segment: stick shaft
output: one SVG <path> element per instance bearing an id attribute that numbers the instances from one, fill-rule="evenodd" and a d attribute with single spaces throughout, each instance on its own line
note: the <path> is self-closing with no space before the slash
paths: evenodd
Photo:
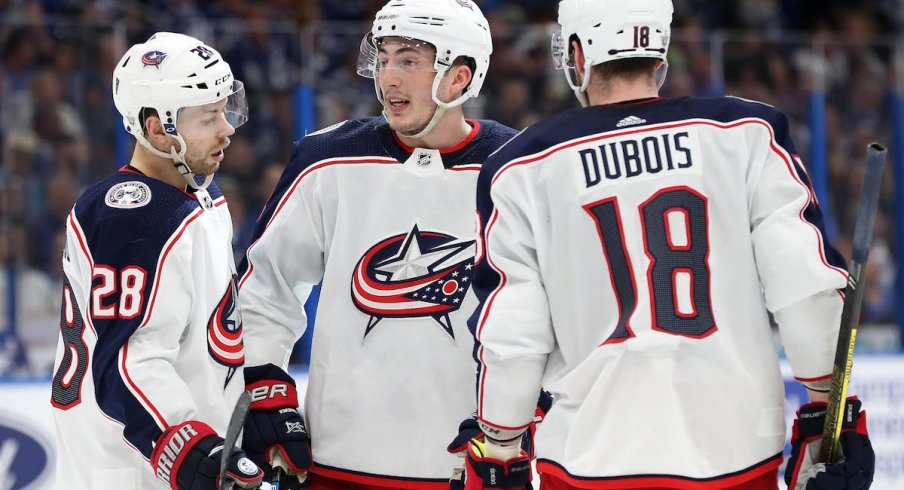
<path id="1" fill-rule="evenodd" d="M 856 219 L 853 243 L 852 258 L 842 314 L 838 341 L 834 363 L 820 454 L 820 461 L 831 463 L 837 462 L 840 458 L 838 442 L 842 426 L 843 408 L 846 400 L 852 365 L 858 323 L 863 296 L 863 285 L 873 233 L 873 229 L 879 200 L 882 173 L 887 150 L 877 143 L 871 143 L 867 150 L 867 165 Z"/>

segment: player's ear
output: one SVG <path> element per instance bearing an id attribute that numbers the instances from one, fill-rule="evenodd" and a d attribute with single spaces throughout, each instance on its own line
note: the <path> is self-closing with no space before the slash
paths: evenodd
<path id="1" fill-rule="evenodd" d="M 456 69 L 453 80 L 453 93 L 461 93 L 468 87 L 473 77 L 473 72 L 470 66 L 466 64 L 462 64 L 455 67 Z"/>
<path id="2" fill-rule="evenodd" d="M 574 60 L 575 68 L 579 74 L 583 75 L 585 60 L 585 56 L 582 47 L 580 43 L 577 39 L 573 38 L 571 41 L 572 47 L 572 55 Z"/>
<path id="3" fill-rule="evenodd" d="M 165 131 L 162 123 L 156 111 L 149 111 L 143 123 L 145 137 L 149 142 L 162 144 L 165 143 L 168 135 Z"/>

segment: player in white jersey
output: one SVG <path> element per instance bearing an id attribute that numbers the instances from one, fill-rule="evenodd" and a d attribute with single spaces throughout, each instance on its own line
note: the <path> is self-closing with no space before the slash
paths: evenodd
<path id="1" fill-rule="evenodd" d="M 873 457 L 859 400 L 850 399 L 842 443 L 846 462 L 816 467 L 812 453 L 819 443 L 840 318 L 847 275 L 840 255 L 826 242 L 820 210 L 790 136 L 787 117 L 771 106 L 732 98 L 658 98 L 669 43 L 672 6 L 671 0 L 562 0 L 559 5 L 560 32 L 553 38 L 554 55 L 584 108 L 557 115 L 528 128 L 489 159 L 480 172 L 477 195 L 483 245 L 473 283 L 482 305 L 471 326 L 478 342 L 478 417 L 489 441 L 472 445 L 469 455 L 468 487 L 491 486 L 480 466 L 513 471 L 524 467 L 524 457 L 513 442 L 530 422 L 539 385 L 551 391 L 556 401 L 535 435 L 541 486 L 553 489 L 577 488 L 776 489 L 785 437 L 783 384 L 767 311 L 775 315 L 794 376 L 809 389 L 812 402 L 800 409 L 786 479 L 793 489 L 868 488 L 872 477 Z"/>
<path id="2" fill-rule="evenodd" d="M 387 487 L 420 489 L 445 488 L 460 459 L 445 450 L 460 421 L 475 411 L 473 341 L 465 322 L 478 303 L 469 292 L 475 249 L 474 203 L 477 173 L 486 157 L 511 138 L 516 132 L 493 121 L 465 119 L 461 104 L 478 94 L 487 73 L 492 46 L 488 24 L 476 4 L 467 0 L 390 0 L 379 12 L 371 30 L 362 43 L 358 72 L 374 79 L 377 96 L 384 106 L 383 117 L 346 121 L 296 141 L 291 159 L 260 220 L 241 270 L 240 297 L 246 328 L 246 384 L 257 394 L 245 430 L 243 448 L 251 455 L 263 452 L 269 466 L 282 466 L 298 476 L 310 469 L 313 488 Z M 306 327 L 303 306 L 313 285 L 322 281 L 303 418 L 311 432 L 312 466 L 299 416 L 292 409 L 298 405 L 293 383 L 285 372 L 292 349 Z M 407 449 L 387 449 L 401 439 Z"/>
<path id="3" fill-rule="evenodd" d="M 236 299 L 236 272 L 231 248 L 232 226 L 225 200 L 212 178 L 223 158 L 231 134 L 248 119 L 242 82 L 234 79 L 230 67 L 217 51 L 192 36 L 162 32 L 128 49 L 113 73 L 113 97 L 126 128 L 138 141 L 130 163 L 111 176 L 89 187 L 73 207 L 67 222 L 60 334 L 53 379 L 52 402 L 59 450 L 56 476 L 62 489 L 216 489 L 224 434 L 233 407 L 244 386 L 241 368 L 244 361 L 241 318 Z M 227 477 L 241 488 L 257 488 L 263 473 L 237 448 L 231 448 Z"/>

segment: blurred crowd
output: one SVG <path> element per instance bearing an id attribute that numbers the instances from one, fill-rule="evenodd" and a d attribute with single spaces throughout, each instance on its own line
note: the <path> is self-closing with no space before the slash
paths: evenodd
<path id="1" fill-rule="evenodd" d="M 128 46 L 162 30 L 190 33 L 219 49 L 247 88 L 252 118 L 233 138 L 217 180 L 229 200 L 234 220 L 236 260 L 241 259 L 259 211 L 279 177 L 292 141 L 311 130 L 350 118 L 379 114 L 372 81 L 355 75 L 359 43 L 373 15 L 386 0 L 222 0 L 218 1 L 0 0 L 0 375 L 21 370 L 46 374 L 52 361 L 59 313 L 60 260 L 66 215 L 83 188 L 126 163 L 133 143 L 124 133 L 110 96 L 113 66 Z M 848 257 L 865 145 L 874 139 L 891 144 L 890 92 L 895 85 L 893 40 L 904 28 L 904 11 L 899 0 L 822 1 L 792 0 L 674 0 L 676 10 L 669 73 L 663 95 L 734 95 L 775 104 L 790 116 L 801 158 L 809 165 L 812 136 L 809 96 L 815 88 L 826 92 L 827 159 L 829 228 L 832 239 Z M 480 99 L 468 103 L 469 116 L 491 118 L 520 129 L 545 116 L 577 104 L 551 60 L 548 47 L 558 4 L 552 0 L 476 0 L 490 20 L 495 45 L 490 72 Z M 896 323 L 893 188 L 887 178 L 870 267 L 864 321 L 874 323 Z M 313 112 L 306 112 L 298 87 L 303 84 L 314 89 Z"/>

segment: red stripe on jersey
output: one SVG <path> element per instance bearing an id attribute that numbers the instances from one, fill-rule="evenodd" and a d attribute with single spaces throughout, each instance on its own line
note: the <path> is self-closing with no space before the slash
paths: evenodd
<path id="1" fill-rule="evenodd" d="M 314 462 L 310 471 L 316 476 L 312 481 L 312 488 L 319 488 L 317 477 L 324 477 L 329 479 L 338 480 L 333 488 L 348 488 L 340 484 L 348 482 L 355 484 L 369 486 L 416 490 L 449 490 L 449 479 L 436 481 L 378 475 L 324 466 Z M 331 488 L 328 484 L 324 487 Z"/>
<path id="2" fill-rule="evenodd" d="M 143 321 L 138 328 L 143 328 L 149 321 L 154 307 L 159 285 L 161 281 L 162 271 L 165 261 L 169 253 L 191 223 L 203 214 L 203 209 L 197 209 L 184 220 L 177 232 L 173 235 L 160 258 L 156 269 L 151 299 Z"/>
<path id="3" fill-rule="evenodd" d="M 144 315 L 144 319 L 138 328 L 142 328 L 147 325 L 152 315 L 155 304 L 158 287 L 161 281 L 163 267 L 166 259 L 169 253 L 191 223 L 203 214 L 203 209 L 198 209 L 191 214 L 185 219 L 180 227 L 170 240 L 159 260 L 156 270 L 151 298 L 147 309 Z M 132 379 L 129 374 L 126 363 L 128 348 L 128 342 L 121 348 L 121 357 L 120 364 L 121 372 L 131 390 L 141 399 L 143 403 L 154 415 L 160 427 L 168 427 L 169 425 L 154 405 Z"/>
<path id="4" fill-rule="evenodd" d="M 618 132 L 608 132 L 603 134 L 563 143 L 544 152 L 518 158 L 502 166 L 493 178 L 491 184 L 495 184 L 505 171 L 518 166 L 534 163 L 544 160 L 556 153 L 563 150 L 588 143 L 623 136 L 696 125 L 709 126 L 725 129 L 730 129 L 749 124 L 757 124 L 763 126 L 770 132 L 770 149 L 784 161 L 789 172 L 794 180 L 804 187 L 808 197 L 807 202 L 800 211 L 799 218 L 805 223 L 811 226 L 816 234 L 819 245 L 818 250 L 820 258 L 824 265 L 842 275 L 847 282 L 848 273 L 828 263 L 825 256 L 822 234 L 816 226 L 806 220 L 803 215 L 809 204 L 812 197 L 810 189 L 801 179 L 794 169 L 795 165 L 787 152 L 776 144 L 773 128 L 769 123 L 761 119 L 746 119 L 731 123 L 720 123 L 713 121 L 701 120 L 652 126 Z"/>
<path id="5" fill-rule="evenodd" d="M 75 211 L 73 208 L 69 215 L 70 228 L 77 239 L 80 247 L 92 271 L 94 267 L 94 261 L 86 246 L 82 231 L 75 217 Z M 86 315 L 83 311 L 83 319 L 89 326 L 94 334 L 95 338 L 97 338 L 97 333 L 95 328 L 89 310 Z M 90 295 L 89 297 L 89 309 L 90 307 Z M 75 301 L 74 296 L 72 301 Z"/>
<path id="6" fill-rule="evenodd" d="M 489 222 L 485 233 L 487 241 L 484 253 L 487 261 L 491 268 L 497 272 L 500 276 L 500 283 L 491 293 L 488 298 L 484 310 L 481 315 L 475 335 L 478 342 L 480 341 L 481 334 L 488 315 L 498 294 L 507 282 L 507 278 L 504 272 L 496 266 L 489 255 L 488 244 L 490 233 L 498 219 L 498 210 L 494 210 L 493 214 Z M 486 376 L 486 365 L 484 361 L 484 348 L 481 343 L 478 352 L 478 356 L 481 364 L 478 397 L 478 416 L 482 418 L 483 408 L 484 388 Z"/>
<path id="7" fill-rule="evenodd" d="M 398 165 L 401 163 L 394 159 L 382 158 L 369 158 L 342 160 L 331 159 L 325 160 L 310 166 L 300 173 L 291 186 L 281 198 L 278 205 L 261 234 L 254 242 L 249 245 L 246 252 L 246 258 L 248 262 L 248 269 L 239 282 L 238 287 L 240 290 L 250 276 L 254 269 L 250 253 L 257 243 L 264 235 L 273 221 L 285 205 L 287 201 L 296 190 L 304 178 L 317 170 L 331 166 L 336 165 L 374 164 L 385 165 Z"/>
<path id="8" fill-rule="evenodd" d="M 794 379 L 800 382 L 813 382 L 826 380 L 832 378 L 832 374 L 828 374 L 821 376 L 812 378 L 794 377 Z"/>
<path id="9" fill-rule="evenodd" d="M 478 171 L 481 169 L 481 165 L 477 164 L 468 164 L 466 165 L 461 165 L 452 167 L 446 170 L 453 171 Z"/>
<path id="10" fill-rule="evenodd" d="M 136 385 L 129 375 L 126 366 L 126 362 L 128 350 L 128 342 L 121 348 L 120 365 L 121 371 L 127 383 L 143 402 L 143 403 L 153 414 L 160 428 L 165 428 L 169 426 L 164 417 L 150 401 L 140 388 Z"/>
<path id="11" fill-rule="evenodd" d="M 467 137 L 458 143 L 450 147 L 439 149 L 440 154 L 445 154 L 454 152 L 460 150 L 470 144 L 478 134 L 480 130 L 480 123 L 476 120 L 466 119 L 466 121 L 472 128 Z M 404 150 L 409 153 L 414 153 L 415 148 L 409 146 L 402 142 L 395 131 L 392 131 L 392 135 L 397 144 Z"/>
<path id="12" fill-rule="evenodd" d="M 626 490 L 631 489 L 662 490 L 776 490 L 778 486 L 777 470 L 783 460 L 783 454 L 779 454 L 738 472 L 705 479 L 699 479 L 670 475 L 645 475 L 593 478 L 572 475 L 557 463 L 550 460 L 538 460 L 537 469 L 541 476 L 541 482 L 550 484 L 549 488 L 557 490 L 574 489 L 603 490 Z M 557 479 L 560 484 L 555 484 Z"/>

